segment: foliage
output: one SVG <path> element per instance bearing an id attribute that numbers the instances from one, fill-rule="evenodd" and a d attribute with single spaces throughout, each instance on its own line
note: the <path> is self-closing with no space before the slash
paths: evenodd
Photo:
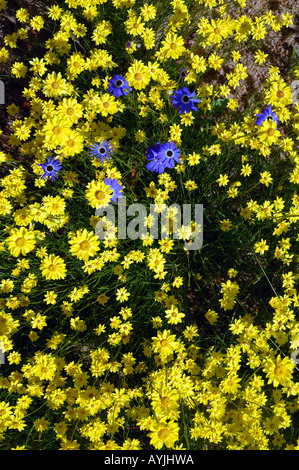
<path id="1" fill-rule="evenodd" d="M 244 108 L 238 93 L 249 75 L 243 61 L 244 46 L 254 49 L 257 69 L 268 60 L 262 44 L 266 36 L 292 24 L 291 12 L 276 16 L 269 9 L 252 18 L 246 12 L 246 1 L 200 0 L 151 1 L 131 0 L 63 0 L 47 7 L 45 15 L 31 15 L 24 7 L 15 11 L 16 31 L 5 36 L 0 61 L 6 64 L 12 56 L 11 77 L 25 80 L 22 94 L 28 105 L 26 112 L 13 103 L 6 108 L 11 120 L 10 151 L 0 151 L 1 173 L 0 212 L 3 230 L 1 234 L 0 337 L 6 360 L 0 367 L 0 449 L 59 449 L 215 449 L 240 450 L 298 449 L 298 402 L 299 386 L 295 356 L 299 343 L 298 302 L 295 246 L 298 239 L 298 164 L 299 106 L 279 68 L 270 64 L 261 92 L 249 97 Z M 117 216 L 125 199 L 128 206 L 137 202 L 148 210 L 144 225 L 145 235 L 134 239 L 117 237 L 99 210 L 114 206 Z M 203 204 L 203 226 L 192 223 L 176 233 L 174 204 Z M 159 215 L 167 205 L 172 223 L 165 237 L 151 237 L 151 205 Z M 197 230 L 203 233 L 203 245 L 197 250 L 189 249 Z M 107 226 L 106 237 L 100 241 L 95 229 L 101 221 Z M 0 9 L 8 8 L 5 0 L 0 0 Z M 292 77 L 299 76 L 295 66 Z"/>

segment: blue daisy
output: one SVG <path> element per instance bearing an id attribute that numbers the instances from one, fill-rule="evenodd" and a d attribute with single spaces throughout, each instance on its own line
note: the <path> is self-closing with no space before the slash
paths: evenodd
<path id="1" fill-rule="evenodd" d="M 104 183 L 107 185 L 109 185 L 113 192 L 111 196 L 111 201 L 113 202 L 117 202 L 117 199 L 123 197 L 122 190 L 123 190 L 123 186 L 119 184 L 118 180 L 113 178 L 108 177 L 110 178 L 104 178 Z"/>
<path id="2" fill-rule="evenodd" d="M 176 145 L 172 141 L 161 145 L 158 152 L 158 157 L 164 167 L 165 168 L 169 168 L 171 169 L 175 167 L 176 162 L 179 163 L 180 161 L 180 149 L 176 147 Z"/>
<path id="3" fill-rule="evenodd" d="M 109 86 L 107 91 L 113 95 L 114 97 L 127 96 L 128 92 L 132 91 L 132 88 L 130 87 L 128 82 L 123 76 L 119 75 L 116 75 L 108 81 Z"/>
<path id="4" fill-rule="evenodd" d="M 165 168 L 163 164 L 162 165 L 161 160 L 159 157 L 159 150 L 161 146 L 161 145 L 158 141 L 157 144 L 147 149 L 146 155 L 149 162 L 146 166 L 147 169 L 153 172 L 156 172 L 160 174 L 164 172 Z"/>
<path id="5" fill-rule="evenodd" d="M 49 157 L 46 163 L 42 164 L 38 164 L 38 166 L 40 166 L 43 168 L 44 172 L 42 179 L 46 178 L 54 180 L 58 178 L 57 174 L 58 172 L 62 167 L 62 166 L 58 158 L 52 157 L 53 158 Z"/>
<path id="6" fill-rule="evenodd" d="M 175 93 L 171 96 L 172 104 L 174 108 L 179 110 L 179 113 L 185 113 L 183 112 L 189 113 L 191 110 L 196 111 L 198 110 L 195 105 L 194 103 L 200 103 L 200 99 L 193 98 L 196 96 L 195 92 L 190 92 L 187 87 L 183 87 L 180 89 L 173 92 Z"/>
<path id="7" fill-rule="evenodd" d="M 256 115 L 256 125 L 259 126 L 265 121 L 269 118 L 272 118 L 273 121 L 277 123 L 278 121 L 278 117 L 274 111 L 273 111 L 271 106 L 269 105 L 268 104 L 261 112 L 261 113 Z"/>
<path id="8" fill-rule="evenodd" d="M 180 163 L 180 149 L 176 148 L 175 144 L 171 141 L 164 144 L 157 142 L 157 144 L 147 149 L 147 158 L 149 161 L 146 166 L 147 170 L 154 171 L 160 174 L 164 172 L 167 167 L 171 169 L 175 167 L 176 162 Z"/>
<path id="9" fill-rule="evenodd" d="M 105 139 L 101 142 L 96 144 L 93 144 L 90 148 L 90 154 L 98 159 L 99 158 L 100 158 L 102 163 L 112 158 L 111 155 L 114 151 L 114 148 L 111 142 Z"/>

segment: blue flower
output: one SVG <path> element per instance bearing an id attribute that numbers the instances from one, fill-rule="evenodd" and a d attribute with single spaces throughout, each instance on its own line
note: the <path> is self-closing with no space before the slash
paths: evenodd
<path id="1" fill-rule="evenodd" d="M 154 171 L 160 174 L 164 172 L 166 168 L 174 168 L 176 162 L 180 162 L 180 151 L 173 142 L 162 144 L 157 141 L 157 144 L 147 149 L 147 159 L 149 162 L 146 166 L 147 169 L 153 172 Z"/>
<path id="2" fill-rule="evenodd" d="M 110 141 L 106 141 L 106 139 L 101 142 L 102 143 L 94 144 L 90 147 L 90 154 L 98 159 L 99 158 L 101 158 L 101 162 L 103 163 L 111 158 L 111 157 L 112 152 L 113 154 L 114 148 Z"/>
<path id="3" fill-rule="evenodd" d="M 175 144 L 171 141 L 170 143 L 168 142 L 160 146 L 158 153 L 158 157 L 165 169 L 166 168 L 171 168 L 171 169 L 175 167 L 175 162 L 180 162 L 180 149 L 176 148 Z"/>
<path id="4" fill-rule="evenodd" d="M 184 67 L 180 70 L 179 74 L 183 79 L 190 74 L 190 72 L 187 68 L 186 70 L 186 67 Z"/>
<path id="5" fill-rule="evenodd" d="M 198 110 L 195 105 L 194 103 L 200 103 L 200 99 L 193 98 L 195 97 L 195 92 L 190 93 L 190 92 L 187 87 L 183 87 L 180 89 L 173 92 L 175 93 L 171 96 L 172 104 L 174 108 L 179 110 L 179 113 L 185 113 L 183 112 L 189 113 L 191 110 L 196 111 Z"/>
<path id="6" fill-rule="evenodd" d="M 52 157 L 48 157 L 48 159 L 46 163 L 37 165 L 42 167 L 44 171 L 44 176 L 43 174 L 42 179 L 49 178 L 47 179 L 52 178 L 50 179 L 54 180 L 58 178 L 57 173 L 62 167 L 62 166 L 58 158 Z"/>
<path id="7" fill-rule="evenodd" d="M 271 106 L 269 105 L 268 104 L 261 112 L 261 113 L 256 115 L 256 125 L 259 126 L 270 117 L 271 117 L 274 122 L 278 122 L 278 117 L 274 111 L 273 111 Z"/>
<path id="8" fill-rule="evenodd" d="M 109 85 L 108 90 L 106 90 L 114 96 L 114 97 L 127 96 L 129 91 L 132 91 L 132 88 L 130 87 L 128 82 L 123 76 L 119 75 L 116 75 L 108 81 Z"/>
<path id="9" fill-rule="evenodd" d="M 123 197 L 122 190 L 123 190 L 123 186 L 120 185 L 117 179 L 111 178 L 110 177 L 104 179 L 104 183 L 107 185 L 109 185 L 113 192 L 111 196 L 111 201 L 116 202 L 117 202 L 117 199 Z"/>
<path id="10" fill-rule="evenodd" d="M 146 155 L 149 162 L 146 166 L 147 169 L 153 172 L 154 171 L 160 174 L 164 172 L 165 168 L 163 164 L 162 164 L 158 155 L 159 150 L 161 145 L 158 141 L 157 144 L 147 149 Z"/>

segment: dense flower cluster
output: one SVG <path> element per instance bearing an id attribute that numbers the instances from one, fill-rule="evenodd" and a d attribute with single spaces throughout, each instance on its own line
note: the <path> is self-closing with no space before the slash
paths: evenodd
<path id="1" fill-rule="evenodd" d="M 296 272 L 299 210 L 299 156 L 297 147 L 299 134 L 299 105 L 288 80 L 277 66 L 270 63 L 256 97 L 248 87 L 245 107 L 241 108 L 240 88 L 246 85 L 249 71 L 244 59 L 247 51 L 254 57 L 255 74 L 260 75 L 270 51 L 262 45 L 268 36 L 292 25 L 292 12 L 274 13 L 268 4 L 256 15 L 246 8 L 246 0 L 151 0 L 62 0 L 49 6 L 43 15 L 32 15 L 25 7 L 15 10 L 15 31 L 4 35 L 0 58 L 17 84 L 22 79 L 22 97 L 28 107 L 12 101 L 6 106 L 10 127 L 1 155 L 0 214 L 3 229 L 0 236 L 1 273 L 0 284 L 0 348 L 6 360 L 0 366 L 0 449 L 65 450 L 221 449 L 242 450 L 299 449 L 298 422 L 299 391 L 297 351 L 299 347 L 298 296 Z M 182 223 L 182 205 L 203 204 L 203 225 L 192 215 L 192 222 Z M 122 207 L 128 204 L 127 228 L 140 236 L 130 238 L 123 233 Z M 156 219 L 163 213 L 168 215 L 168 222 L 155 237 Z M 149 211 L 142 219 L 132 220 L 137 202 Z M 204 234 L 201 248 L 188 249 L 199 232 Z M 299 69 L 291 64 L 289 78 L 299 78 Z M 115 211 L 115 225 L 108 217 L 108 210 Z M 99 227 L 106 229 L 103 240 L 98 235 Z M 0 10 L 7 8 L 7 0 L 0 0 Z"/>

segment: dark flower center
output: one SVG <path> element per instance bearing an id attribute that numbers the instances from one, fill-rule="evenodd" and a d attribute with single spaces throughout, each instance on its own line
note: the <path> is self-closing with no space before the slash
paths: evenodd
<path id="1" fill-rule="evenodd" d="M 48 172 L 52 172 L 54 169 L 55 168 L 51 165 L 47 165 L 46 169 Z"/>
<path id="2" fill-rule="evenodd" d="M 186 95 L 185 94 L 182 98 L 182 100 L 184 103 L 188 103 L 190 100 L 188 96 Z"/>
<path id="3" fill-rule="evenodd" d="M 169 158 L 173 156 L 173 151 L 172 150 L 168 150 L 166 153 L 167 157 L 169 157 Z"/>
<path id="4" fill-rule="evenodd" d="M 107 151 L 106 150 L 104 147 L 101 147 L 99 150 L 100 153 L 103 154 Z"/>
<path id="5" fill-rule="evenodd" d="M 121 87 L 123 83 L 122 80 L 118 79 L 115 83 L 115 84 L 117 87 Z"/>

